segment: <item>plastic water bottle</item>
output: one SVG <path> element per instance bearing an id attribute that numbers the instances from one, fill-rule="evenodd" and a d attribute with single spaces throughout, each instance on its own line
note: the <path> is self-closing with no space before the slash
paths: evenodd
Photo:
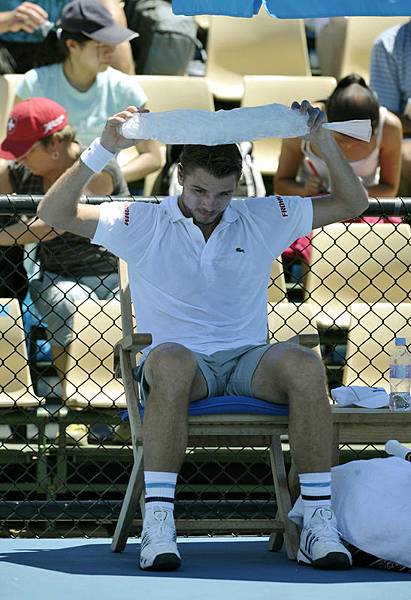
<path id="1" fill-rule="evenodd" d="M 410 355 L 407 350 L 406 339 L 398 336 L 395 340 L 395 345 L 390 358 L 390 368 L 389 375 L 390 385 L 389 406 L 392 411 L 406 411 L 411 409 L 410 387 L 411 369 L 411 364 Z"/>

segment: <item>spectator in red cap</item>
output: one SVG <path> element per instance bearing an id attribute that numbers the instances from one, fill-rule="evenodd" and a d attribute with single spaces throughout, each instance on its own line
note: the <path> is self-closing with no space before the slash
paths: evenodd
<path id="1" fill-rule="evenodd" d="M 71 339 L 71 321 L 75 308 L 75 302 L 89 298 L 106 299 L 113 298 L 118 289 L 117 261 L 115 257 L 101 247 L 93 245 L 86 238 L 53 229 L 35 217 L 18 221 L 3 228 L 0 232 L 0 246 L 9 246 L 37 243 L 37 258 L 40 270 L 38 276 L 30 281 L 30 289 L 35 307 L 46 324 L 56 368 L 63 383 L 67 357 L 66 349 Z M 44 194 L 63 173 L 76 162 L 82 151 L 74 130 L 69 124 L 65 109 L 54 101 L 44 98 L 31 98 L 20 103 L 11 111 L 7 127 L 7 136 L 0 146 L 0 157 L 10 162 L 2 162 L 0 169 L 0 189 L 7 194 Z M 128 189 L 116 161 L 112 159 L 101 173 L 95 175 L 87 187 L 87 194 L 91 196 L 111 195 L 128 196 Z M 85 425 L 72 427 L 75 440 L 86 433 Z"/>
<path id="2" fill-rule="evenodd" d="M 117 45 L 137 35 L 136 33 L 115 23 L 109 11 L 94 0 L 72 0 L 63 9 L 60 22 L 60 56 L 55 56 L 55 63 L 29 71 L 16 89 L 17 101 L 31 97 L 42 96 L 50 98 L 64 106 L 68 113 L 70 123 L 76 128 L 80 142 L 88 145 L 99 133 L 102 126 L 111 115 L 128 106 L 145 107 L 147 98 L 142 89 L 134 78 L 110 67 L 113 54 Z M 128 182 L 138 181 L 161 166 L 160 145 L 154 141 L 143 141 L 136 146 L 138 153 L 121 169 Z"/>

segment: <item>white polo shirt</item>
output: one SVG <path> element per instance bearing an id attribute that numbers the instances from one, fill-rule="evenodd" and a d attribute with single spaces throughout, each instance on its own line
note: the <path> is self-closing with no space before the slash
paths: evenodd
<path id="1" fill-rule="evenodd" d="M 130 285 L 139 331 L 152 333 L 153 347 L 163 342 L 177 342 L 196 352 L 207 354 L 244 345 L 265 343 L 267 332 L 267 288 L 273 260 L 297 238 L 310 232 L 312 228 L 312 203 L 310 198 L 272 196 L 263 198 L 233 199 L 225 211 L 219 224 L 206 242 L 200 229 L 179 210 L 176 197 L 169 197 L 160 204 L 141 202 L 125 202 L 103 203 L 100 207 L 100 218 L 92 243 L 104 246 L 128 263 Z"/>

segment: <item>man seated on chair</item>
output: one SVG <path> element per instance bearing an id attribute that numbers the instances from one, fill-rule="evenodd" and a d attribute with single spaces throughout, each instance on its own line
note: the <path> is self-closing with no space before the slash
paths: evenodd
<path id="1" fill-rule="evenodd" d="M 220 146 L 184 146 L 178 177 L 184 189 L 179 197 L 169 197 L 161 203 L 109 203 L 93 206 L 77 203 L 88 180 L 120 149 L 136 142 L 122 137 L 117 128 L 138 110 L 131 106 L 108 120 L 100 139 L 94 141 L 78 162 L 53 185 L 39 205 L 38 216 L 52 226 L 91 238 L 92 242 L 104 246 L 127 262 L 132 294 L 140 330 L 152 333 L 153 343 L 145 352 L 138 371 L 145 409 L 143 432 L 146 502 L 139 566 L 147 570 L 171 570 L 179 567 L 181 560 L 176 541 L 173 508 L 176 479 L 186 452 L 188 429 L 188 403 L 199 399 L 227 394 L 249 396 L 289 406 L 289 433 L 293 459 L 298 470 L 304 507 L 304 526 L 302 530 L 298 561 L 320 568 L 341 569 L 351 568 L 351 556 L 340 539 L 331 505 L 332 418 L 326 388 L 326 377 L 321 359 L 311 350 L 288 343 L 266 344 L 267 320 L 267 285 L 272 263 L 291 242 L 315 228 L 337 221 L 352 219 L 364 211 L 368 204 L 367 194 L 328 131 L 320 126 L 326 118 L 320 110 L 304 101 L 291 107 L 307 116 L 311 142 L 320 149 L 329 171 L 332 191 L 327 198 L 276 197 L 232 199 L 241 171 L 241 154 L 235 144 Z"/>

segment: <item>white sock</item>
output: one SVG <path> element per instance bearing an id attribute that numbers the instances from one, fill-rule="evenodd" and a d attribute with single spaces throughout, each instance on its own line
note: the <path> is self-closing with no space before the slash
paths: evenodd
<path id="1" fill-rule="evenodd" d="M 305 527 L 307 525 L 316 510 L 321 507 L 331 508 L 331 472 L 321 473 L 307 473 L 299 474 L 299 478 L 304 512 L 303 518 Z"/>
<path id="2" fill-rule="evenodd" d="M 178 473 L 145 471 L 144 473 L 145 487 L 145 505 L 146 511 L 151 509 L 154 507 L 174 511 L 174 502 L 177 474 Z"/>
<path id="3" fill-rule="evenodd" d="M 411 461 L 411 449 L 396 440 L 388 440 L 385 445 L 385 451 L 387 454 L 402 458 L 408 461 Z"/>

